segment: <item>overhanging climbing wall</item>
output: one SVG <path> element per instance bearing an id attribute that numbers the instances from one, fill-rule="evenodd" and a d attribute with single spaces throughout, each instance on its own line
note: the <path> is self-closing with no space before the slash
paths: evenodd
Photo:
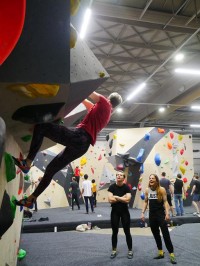
<path id="1" fill-rule="evenodd" d="M 65 116 L 70 112 L 109 77 L 100 63 L 85 43 L 77 37 L 74 47 L 70 49 L 70 14 L 69 1 L 61 0 L 56 1 L 52 0 L 26 0 L 26 13 L 23 30 L 18 42 L 9 56 L 0 67 L 0 98 L 5 100 L 1 100 L 0 113 L 6 124 L 8 129 L 15 138 L 20 146 L 23 152 L 27 153 L 32 135 L 33 126 L 35 123 L 53 121 L 60 119 L 65 120 Z M 45 140 L 41 150 L 53 146 L 53 142 Z M 65 124 L 69 125 L 69 121 Z"/>

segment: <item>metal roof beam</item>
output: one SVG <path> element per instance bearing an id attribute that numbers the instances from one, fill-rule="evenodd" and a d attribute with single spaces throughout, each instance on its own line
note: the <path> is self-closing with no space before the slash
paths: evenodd
<path id="1" fill-rule="evenodd" d="M 146 12 L 142 20 L 140 21 L 141 9 L 126 7 L 116 5 L 112 4 L 107 4 L 98 2 L 94 2 L 92 7 L 94 15 L 96 18 L 116 23 L 137 26 L 147 28 L 175 32 L 180 32 L 188 34 L 194 33 L 196 29 L 200 26 L 200 20 L 194 22 L 190 22 L 190 27 L 186 27 L 185 25 L 190 17 L 185 16 L 177 15 L 175 20 L 171 21 L 170 25 L 166 25 L 170 18 L 171 18 L 171 14 L 165 12 L 149 11 Z M 160 20 L 160 23 L 156 22 Z"/>

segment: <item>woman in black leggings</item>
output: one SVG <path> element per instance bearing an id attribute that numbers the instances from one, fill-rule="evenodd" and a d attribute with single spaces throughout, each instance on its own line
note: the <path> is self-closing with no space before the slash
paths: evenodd
<path id="1" fill-rule="evenodd" d="M 168 205 L 166 192 L 165 188 L 161 187 L 160 185 L 158 176 L 154 174 L 152 174 L 149 178 L 149 185 L 145 192 L 145 198 L 144 205 L 142 211 L 141 218 L 144 222 L 145 218 L 144 214 L 147 208 L 149 202 L 149 219 L 150 227 L 157 245 L 158 251 L 158 255 L 153 259 L 160 259 L 164 258 L 164 252 L 162 248 L 162 242 L 160 234 L 160 229 L 161 229 L 166 247 L 170 255 L 170 260 L 172 264 L 176 264 L 176 260 L 175 258 L 174 251 L 169 232 L 167 224 L 167 221 L 170 219 L 169 214 L 169 207 Z"/>
<path id="2" fill-rule="evenodd" d="M 116 183 L 111 185 L 108 190 L 109 191 L 108 200 L 111 204 L 112 209 L 111 214 L 112 239 L 112 252 L 110 258 L 112 259 L 116 257 L 117 253 L 117 240 L 120 218 L 123 228 L 124 232 L 126 236 L 126 240 L 128 248 L 128 253 L 127 257 L 131 260 L 133 256 L 132 245 L 132 238 L 130 232 L 130 214 L 128 208 L 128 203 L 130 202 L 131 196 L 130 188 L 125 184 L 124 183 L 125 177 L 124 173 L 118 172 L 116 175 Z"/>
<path id="3" fill-rule="evenodd" d="M 60 170 L 70 163 L 84 154 L 88 150 L 89 146 L 95 144 L 97 135 L 108 123 L 113 109 L 122 102 L 121 96 L 117 93 L 113 93 L 107 98 L 100 94 L 93 92 L 89 97 L 93 100 L 94 104 L 86 99 L 83 102 L 88 112 L 83 121 L 79 123 L 75 129 L 69 129 L 64 126 L 53 123 L 47 123 L 37 124 L 34 129 L 30 150 L 26 159 L 22 160 L 13 157 L 15 163 L 24 173 L 28 173 L 29 170 L 34 159 L 42 144 L 44 137 L 62 145 L 65 146 L 64 150 L 57 155 L 48 165 L 43 176 L 42 180 L 36 189 L 27 199 L 18 200 L 15 204 L 30 207 L 37 198 L 47 187 L 50 183 L 54 175 Z"/>

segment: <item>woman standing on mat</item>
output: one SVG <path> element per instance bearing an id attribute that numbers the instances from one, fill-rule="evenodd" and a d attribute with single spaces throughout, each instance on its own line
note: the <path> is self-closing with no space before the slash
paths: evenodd
<path id="1" fill-rule="evenodd" d="M 128 260 L 133 258 L 132 243 L 132 238 L 130 232 L 130 215 L 128 207 L 128 203 L 130 202 L 131 198 L 131 192 L 129 187 L 125 184 L 124 185 L 125 175 L 123 172 L 118 171 L 116 175 L 116 183 L 115 183 L 111 185 L 110 186 L 108 190 L 108 200 L 111 204 L 112 209 L 111 214 L 112 239 L 112 252 L 110 256 L 111 260 L 115 258 L 117 254 L 117 239 L 119 228 L 120 219 L 122 224 L 124 232 L 126 236 L 126 240 L 128 248 L 128 252 L 127 256 Z"/>
<path id="2" fill-rule="evenodd" d="M 158 251 L 158 255 L 153 259 L 163 259 L 164 257 L 164 252 L 162 248 L 162 242 L 160 233 L 160 229 L 161 229 L 165 244 L 170 256 L 170 260 L 172 264 L 176 264 L 177 263 L 175 258 L 174 251 L 169 232 L 167 224 L 167 222 L 170 218 L 169 213 L 169 206 L 167 201 L 167 197 L 165 188 L 161 187 L 160 185 L 158 176 L 155 174 L 151 174 L 149 178 L 149 184 L 145 191 L 145 199 L 144 204 L 142 210 L 141 218 L 144 222 L 145 220 L 145 216 L 144 214 L 147 208 L 149 202 L 149 221 L 150 227 L 157 245 Z"/>

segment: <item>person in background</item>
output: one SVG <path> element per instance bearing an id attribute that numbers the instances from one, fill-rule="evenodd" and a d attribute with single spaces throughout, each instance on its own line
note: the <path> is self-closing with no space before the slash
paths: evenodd
<path id="1" fill-rule="evenodd" d="M 74 202 L 75 200 L 77 207 L 78 205 L 78 210 L 80 210 L 79 197 L 79 191 L 80 193 L 79 185 L 78 185 L 76 177 L 72 177 L 72 182 L 70 184 L 70 191 L 72 195 L 72 210 L 74 210 Z"/>
<path id="2" fill-rule="evenodd" d="M 164 187 L 166 191 L 167 195 L 167 199 L 171 213 L 174 218 L 175 215 L 174 210 L 172 202 L 173 194 L 174 194 L 174 190 L 173 186 L 170 181 L 170 180 L 166 178 L 166 173 L 164 172 L 162 172 L 160 182 L 160 186 Z"/>
<path id="3" fill-rule="evenodd" d="M 200 217 L 200 182 L 199 177 L 198 175 L 194 175 L 193 180 L 193 186 L 191 192 L 191 196 L 193 196 L 192 203 L 196 211 L 196 212 L 193 213 L 193 215 Z"/>
<path id="4" fill-rule="evenodd" d="M 42 179 L 42 177 L 38 177 L 37 181 L 35 183 L 34 181 L 35 189 L 37 188 L 39 184 Z M 37 212 L 38 211 L 37 200 L 35 200 L 34 204 L 35 210 L 33 210 Z"/>
<path id="5" fill-rule="evenodd" d="M 89 209 L 88 200 L 90 203 L 92 213 L 94 213 L 93 201 L 92 192 L 92 185 L 90 180 L 88 180 L 88 176 L 86 173 L 84 176 L 84 181 L 82 183 L 82 189 L 81 193 L 84 198 L 86 209 L 86 214 L 89 214 Z"/>
<path id="6" fill-rule="evenodd" d="M 49 123 L 49 122 L 37 124 L 35 125 L 31 143 L 29 152 L 26 159 L 23 160 L 12 157 L 16 165 L 21 169 L 23 173 L 28 173 L 31 167 L 32 163 L 42 144 L 44 137 L 48 138 L 57 143 L 61 144 L 65 147 L 47 166 L 42 180 L 34 192 L 28 197 L 15 202 L 18 205 L 27 207 L 31 206 L 40 194 L 47 188 L 55 174 L 73 161 L 80 157 L 87 152 L 90 144 L 94 146 L 98 133 L 109 123 L 113 109 L 123 102 L 121 96 L 117 93 L 111 93 L 107 98 L 100 94 L 95 92 L 94 92 L 89 96 L 94 103 L 86 99 L 83 102 L 88 112 L 84 119 L 77 125 L 75 129 L 69 129 L 62 125 L 55 123 Z"/>
<path id="7" fill-rule="evenodd" d="M 131 198 L 131 192 L 129 187 L 125 184 L 124 185 L 125 175 L 123 172 L 118 171 L 116 174 L 116 183 L 112 184 L 108 189 L 108 199 L 109 203 L 111 203 L 112 210 L 111 211 L 111 216 L 112 238 L 112 252 L 110 256 L 111 260 L 115 258 L 117 254 L 117 242 L 119 227 L 120 219 L 122 224 L 124 232 L 126 236 L 126 240 L 128 248 L 128 252 L 127 256 L 128 260 L 133 258 L 132 243 L 132 239 L 130 231 L 130 215 L 128 207 L 128 203 L 130 202 Z"/>
<path id="8" fill-rule="evenodd" d="M 80 178 L 80 170 L 79 166 L 76 166 L 75 170 L 74 171 L 74 175 L 76 178 L 77 183 L 79 184 Z"/>
<path id="9" fill-rule="evenodd" d="M 164 252 L 162 248 L 162 242 L 160 232 L 160 228 L 161 230 L 165 244 L 170 256 L 170 260 L 172 264 L 176 264 L 177 263 L 175 258 L 173 245 L 172 244 L 167 224 L 167 222 L 170 218 L 169 213 L 169 205 L 168 205 L 166 192 L 164 188 L 160 186 L 159 179 L 157 175 L 153 174 L 151 174 L 149 178 L 149 184 L 145 191 L 145 198 L 142 210 L 141 217 L 142 220 L 145 221 L 145 212 L 147 208 L 147 207 L 149 203 L 149 221 L 150 227 L 157 245 L 158 251 L 158 255 L 153 259 L 160 259 L 164 258 Z"/>
<path id="10" fill-rule="evenodd" d="M 92 186 L 93 200 L 94 207 L 96 207 L 97 199 L 96 201 L 97 190 L 97 186 L 95 182 L 95 179 L 92 179 Z"/>
<path id="11" fill-rule="evenodd" d="M 186 197 L 186 193 L 182 179 L 182 175 L 181 174 L 177 174 L 176 181 L 175 179 L 174 186 L 174 199 L 176 211 L 176 215 L 178 216 L 182 216 L 184 215 L 183 202 L 183 196 Z"/>

